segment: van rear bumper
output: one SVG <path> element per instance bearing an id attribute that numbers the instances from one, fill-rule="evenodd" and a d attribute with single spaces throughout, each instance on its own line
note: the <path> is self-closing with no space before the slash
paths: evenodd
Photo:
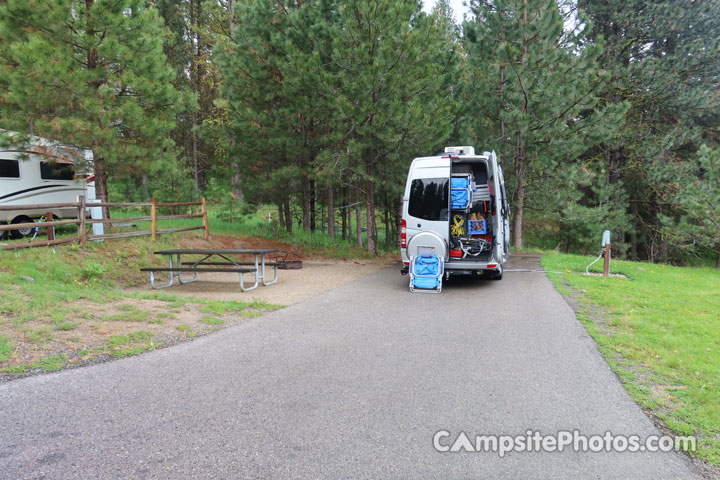
<path id="1" fill-rule="evenodd" d="M 488 270 L 492 270 L 497 271 L 502 269 L 502 265 L 499 263 L 494 261 L 482 262 L 466 262 L 450 261 L 445 263 L 445 271 L 465 271 Z"/>

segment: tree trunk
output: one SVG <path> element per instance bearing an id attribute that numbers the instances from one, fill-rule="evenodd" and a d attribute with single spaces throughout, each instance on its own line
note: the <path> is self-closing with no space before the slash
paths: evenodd
<path id="1" fill-rule="evenodd" d="M 632 223 L 631 240 L 631 260 L 636 262 L 638 258 L 637 254 L 638 238 L 637 240 L 638 218 L 638 211 L 636 202 L 631 202 Z"/>
<path id="2" fill-rule="evenodd" d="M 720 253 L 717 254 L 716 268 L 720 269 Z"/>
<path id="3" fill-rule="evenodd" d="M 142 189 L 145 196 L 145 200 L 148 201 L 151 199 L 151 194 L 148 185 L 148 175 L 144 174 L 141 179 Z"/>
<path id="4" fill-rule="evenodd" d="M 517 249 L 521 249 L 523 244 L 522 237 L 523 218 L 524 208 L 524 193 L 525 181 L 524 183 L 526 165 L 525 164 L 525 154 L 524 145 L 519 145 L 517 150 L 516 167 L 516 176 L 517 182 L 515 212 L 513 220 L 513 246 Z"/>
<path id="5" fill-rule="evenodd" d="M 302 197 L 302 220 L 303 228 L 306 232 L 310 230 L 310 182 L 308 177 L 307 172 L 303 172 L 301 181 Z"/>
<path id="6" fill-rule="evenodd" d="M 385 234 L 385 244 L 388 248 L 392 246 L 391 239 L 391 225 L 389 208 L 387 205 L 387 198 L 386 200 L 384 210 Z"/>
<path id="7" fill-rule="evenodd" d="M 103 203 L 108 203 L 107 174 L 104 158 L 95 158 L 94 162 L 95 187 L 96 193 L 96 198 L 100 199 Z M 105 206 L 102 208 L 103 218 L 110 219 L 109 207 Z"/>
<path id="8" fill-rule="evenodd" d="M 199 67 L 198 62 L 200 43 L 199 33 L 197 32 L 197 28 L 192 28 L 198 26 L 199 8 L 199 2 L 195 0 L 190 2 L 190 22 L 191 26 L 190 31 L 192 34 L 192 48 L 190 58 L 190 82 L 192 92 L 200 96 L 199 79 Z M 199 169 L 198 160 L 198 142 L 196 128 L 198 123 L 197 112 L 193 111 L 190 115 L 191 125 L 191 157 L 195 194 L 199 197 L 200 189 Z"/>
<path id="9" fill-rule="evenodd" d="M 328 205 L 328 234 L 330 238 L 335 239 L 335 219 L 334 196 L 333 187 L 332 182 L 328 188 L 328 195 L 327 199 Z"/>
<path id="10" fill-rule="evenodd" d="M 293 223 L 290 206 L 290 199 L 289 195 L 285 197 L 284 203 L 285 215 L 284 214 L 285 222 L 285 228 L 288 233 L 292 233 L 293 229 Z"/>
<path id="11" fill-rule="evenodd" d="M 608 172 L 608 185 L 616 187 L 613 196 L 614 203 L 611 207 L 611 212 L 619 212 L 621 210 L 625 211 L 626 205 L 620 201 L 622 194 L 617 187 L 621 179 L 622 167 L 624 158 L 623 151 L 623 147 L 619 147 L 608 151 L 606 155 L 606 160 Z M 624 230 L 618 230 L 615 235 L 617 240 L 612 245 L 614 254 L 621 258 L 627 258 L 626 233 Z"/>
<path id="12" fill-rule="evenodd" d="M 523 244 L 522 234 L 524 207 L 524 197 L 526 162 L 526 157 L 524 141 L 522 134 L 519 130 L 517 133 L 517 145 L 515 169 L 517 182 L 516 195 L 515 216 L 513 220 L 513 246 L 518 249 L 521 249 Z M 526 29 L 523 30 L 523 50 L 521 60 L 521 66 L 524 72 L 526 67 L 528 38 Z M 527 0 L 523 0 L 522 24 L 528 25 L 527 14 Z M 526 96 L 521 112 L 525 116 L 528 106 L 528 101 Z"/>
<path id="13" fill-rule="evenodd" d="M 360 191 L 357 187 L 355 191 L 356 213 L 356 232 L 357 242 L 358 246 L 362 248 L 363 246 L 361 214 L 361 200 Z"/>
<path id="14" fill-rule="evenodd" d="M 310 231 L 315 233 L 316 229 L 316 217 L 317 183 L 317 179 L 313 179 L 310 185 Z"/>
<path id="15" fill-rule="evenodd" d="M 353 235 L 353 227 L 352 210 L 350 206 L 349 206 L 352 201 L 349 188 L 346 185 L 345 190 L 345 202 L 346 204 L 344 209 L 342 209 L 346 212 L 347 220 L 347 234 L 345 239 L 351 240 Z"/>
<path id="16" fill-rule="evenodd" d="M 278 213 L 278 223 L 281 227 L 285 225 L 284 212 L 284 207 L 283 202 L 284 201 L 280 200 L 277 205 Z"/>
<path id="17" fill-rule="evenodd" d="M 367 232 L 367 250 L 374 255 L 377 255 L 377 244 L 375 217 L 375 185 L 373 176 L 374 174 L 374 168 L 372 162 L 368 162 L 366 165 L 368 175 L 366 196 Z"/>
<path id="18" fill-rule="evenodd" d="M 343 186 L 340 192 L 342 205 L 341 208 L 341 232 L 342 240 L 346 240 L 348 238 L 347 233 L 347 221 L 348 217 L 347 212 L 347 205 L 348 201 L 347 188 Z"/>
<path id="19" fill-rule="evenodd" d="M 232 194 L 238 201 L 242 201 L 243 196 L 242 191 L 240 187 L 241 176 L 240 171 L 240 166 L 238 162 L 232 162 L 231 165 L 232 172 L 231 179 L 231 190 Z"/>

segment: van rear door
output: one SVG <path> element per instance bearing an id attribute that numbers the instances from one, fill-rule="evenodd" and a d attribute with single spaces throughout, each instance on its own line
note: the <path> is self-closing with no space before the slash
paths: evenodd
<path id="1" fill-rule="evenodd" d="M 496 172 L 494 190 L 496 193 L 495 198 L 498 223 L 498 229 L 496 235 L 497 248 L 496 255 L 496 260 L 503 263 L 507 261 L 509 257 L 510 248 L 509 244 L 510 238 L 509 220 L 510 214 L 508 201 L 505 186 L 505 182 L 502 168 L 497 160 L 495 152 L 492 152 L 492 159 Z"/>
<path id="2" fill-rule="evenodd" d="M 403 215 L 406 220 L 407 237 L 408 241 L 417 233 L 421 231 L 431 231 L 447 242 L 448 230 L 449 187 L 450 177 L 449 159 L 428 159 L 420 162 L 413 167 L 406 186 L 406 195 L 404 199 Z"/>

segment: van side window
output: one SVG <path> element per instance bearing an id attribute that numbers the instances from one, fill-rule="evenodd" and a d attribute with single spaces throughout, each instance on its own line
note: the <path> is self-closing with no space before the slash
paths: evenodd
<path id="1" fill-rule="evenodd" d="M 449 178 L 424 178 L 422 179 L 414 179 L 411 185 L 408 212 L 411 216 L 431 221 L 437 221 L 441 220 L 441 210 L 447 212 L 449 201 Z"/>
<path id="2" fill-rule="evenodd" d="M 40 164 L 41 178 L 49 180 L 74 180 L 75 172 L 73 165 L 69 164 L 53 163 L 43 161 Z"/>
<path id="3" fill-rule="evenodd" d="M 20 178 L 19 164 L 19 160 L 12 160 L 0 159 L 0 177 L 7 178 Z"/>

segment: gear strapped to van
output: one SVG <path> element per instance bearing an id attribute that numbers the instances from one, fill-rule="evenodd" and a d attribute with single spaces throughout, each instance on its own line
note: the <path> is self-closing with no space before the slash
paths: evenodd
<path id="1" fill-rule="evenodd" d="M 421 253 L 413 257 L 411 263 L 409 271 L 410 275 L 410 292 L 421 291 L 432 293 L 440 293 L 442 289 L 442 278 L 444 274 L 444 260 L 434 254 L 434 249 L 430 248 L 421 248 Z"/>
<path id="2" fill-rule="evenodd" d="M 419 272 L 425 271 L 425 262 L 435 262 L 419 252 L 431 247 L 439 265 L 444 271 L 444 279 L 453 274 L 474 273 L 493 279 L 500 279 L 509 254 L 509 208 L 506 195 L 502 169 L 494 151 L 476 155 L 473 147 L 445 147 L 445 152 L 436 155 L 414 159 L 410 168 L 404 196 L 401 237 L 401 250 L 403 262 L 403 273 L 411 273 L 411 290 L 416 291 L 424 288 L 420 285 L 436 285 L 419 276 Z M 439 275 L 437 287 L 439 291 L 443 275 Z M 430 274 L 435 278 L 434 269 Z"/>

